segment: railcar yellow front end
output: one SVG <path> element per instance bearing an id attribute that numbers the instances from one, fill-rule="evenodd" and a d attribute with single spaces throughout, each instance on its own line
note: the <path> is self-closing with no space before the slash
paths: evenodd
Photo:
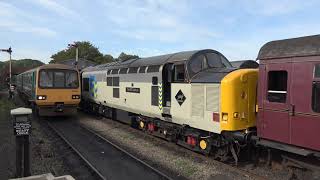
<path id="1" fill-rule="evenodd" d="M 223 78 L 221 85 L 221 94 L 220 96 L 221 100 L 220 121 L 220 125 L 221 131 L 244 131 L 256 126 L 256 113 L 257 95 L 258 69 L 240 69 L 232 72 Z"/>
<path id="2" fill-rule="evenodd" d="M 39 70 L 36 84 L 37 84 L 35 100 L 37 106 L 38 116 L 58 116 L 73 115 L 77 112 L 77 108 L 80 102 L 81 94 L 80 81 L 79 72 L 75 70 L 70 70 L 62 69 L 64 70 L 56 69 L 42 69 L 44 70 Z"/>

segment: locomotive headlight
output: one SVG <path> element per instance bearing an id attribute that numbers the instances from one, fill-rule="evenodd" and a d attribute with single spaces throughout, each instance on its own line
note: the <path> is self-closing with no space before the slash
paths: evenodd
<path id="1" fill-rule="evenodd" d="M 227 121 L 228 119 L 228 113 L 222 113 L 222 119 L 223 121 Z"/>
<path id="2" fill-rule="evenodd" d="M 72 95 L 72 99 L 80 99 L 80 95 Z"/>
<path id="3" fill-rule="evenodd" d="M 37 98 L 37 100 L 46 100 L 48 98 L 44 95 L 38 95 Z"/>
<path id="4" fill-rule="evenodd" d="M 234 112 L 233 117 L 235 118 L 239 118 L 239 113 L 238 112 Z"/>

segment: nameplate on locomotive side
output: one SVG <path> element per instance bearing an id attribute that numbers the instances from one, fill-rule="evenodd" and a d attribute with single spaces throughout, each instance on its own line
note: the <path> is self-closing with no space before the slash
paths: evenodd
<path id="1" fill-rule="evenodd" d="M 126 92 L 135 93 L 140 93 L 140 88 L 126 87 Z"/>

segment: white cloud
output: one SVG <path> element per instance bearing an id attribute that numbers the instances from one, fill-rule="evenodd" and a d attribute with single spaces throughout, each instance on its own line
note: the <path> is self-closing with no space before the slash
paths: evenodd
<path id="1" fill-rule="evenodd" d="M 136 1 L 132 0 L 116 1 L 111 0 L 103 2 L 106 8 L 105 12 L 105 16 L 109 21 L 113 23 L 111 32 L 122 37 L 136 40 L 145 41 L 155 40 L 163 42 L 172 43 L 194 40 L 200 41 L 207 38 L 215 38 L 221 35 L 214 30 L 198 24 L 193 24 L 187 21 L 192 9 L 188 3 L 184 1 L 170 1 L 156 0 Z"/>
<path id="2" fill-rule="evenodd" d="M 48 28 L 35 25 L 30 22 L 30 19 L 34 19 L 39 20 L 39 18 L 31 14 L 25 12 L 21 10 L 10 4 L 6 3 L 0 2 L 0 19 L 1 17 L 0 25 L 1 29 L 0 31 L 6 31 L 20 33 L 29 33 L 34 35 L 38 35 L 46 37 L 52 37 L 58 35 L 55 31 Z"/>
<path id="3" fill-rule="evenodd" d="M 75 17 L 79 17 L 77 13 L 71 9 L 63 5 L 58 3 L 62 1 L 45 0 L 30 0 L 27 2 L 31 2 L 46 9 L 58 14 L 59 15 L 63 17 L 67 17 L 71 18 Z"/>

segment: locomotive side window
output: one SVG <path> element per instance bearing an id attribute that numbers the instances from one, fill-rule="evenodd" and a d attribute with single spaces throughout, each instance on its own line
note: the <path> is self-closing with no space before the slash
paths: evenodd
<path id="1" fill-rule="evenodd" d="M 88 92 L 89 90 L 89 78 L 83 78 L 83 91 L 84 91 Z"/>
<path id="2" fill-rule="evenodd" d="M 107 77 L 107 86 L 112 86 L 112 77 Z"/>
<path id="3" fill-rule="evenodd" d="M 267 98 L 269 101 L 270 102 L 275 102 L 284 103 L 286 102 L 287 90 L 287 83 L 288 73 L 285 71 L 269 71 L 268 74 L 268 87 Z"/>
<path id="4" fill-rule="evenodd" d="M 314 78 L 320 78 L 320 64 L 316 64 L 314 68 Z"/>
<path id="5" fill-rule="evenodd" d="M 181 65 L 175 65 L 174 81 L 175 82 L 184 82 L 185 78 L 185 69 L 184 64 L 179 64 Z"/>
<path id="6" fill-rule="evenodd" d="M 153 66 L 148 66 L 147 73 L 159 72 L 160 65 L 151 65 Z"/>
<path id="7" fill-rule="evenodd" d="M 138 67 L 131 67 L 130 69 L 129 67 L 129 72 L 127 73 L 137 73 L 138 69 Z"/>
<path id="8" fill-rule="evenodd" d="M 128 69 L 129 68 L 124 68 L 120 69 L 119 75 L 120 74 L 126 74 Z"/>
<path id="9" fill-rule="evenodd" d="M 145 73 L 146 67 L 147 66 L 143 66 L 139 68 L 139 73 Z"/>
<path id="10" fill-rule="evenodd" d="M 316 112 L 320 113 L 320 82 L 313 82 L 312 89 L 312 109 L 315 113 Z"/>

